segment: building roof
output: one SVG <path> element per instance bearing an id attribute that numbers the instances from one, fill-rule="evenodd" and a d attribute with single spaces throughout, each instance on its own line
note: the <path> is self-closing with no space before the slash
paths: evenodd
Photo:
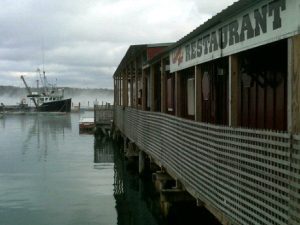
<path id="1" fill-rule="evenodd" d="M 165 43 L 155 44 L 133 45 L 130 46 L 122 60 L 114 74 L 114 76 L 118 74 L 120 70 L 124 68 L 126 62 L 138 54 L 139 54 L 148 47 L 159 47 L 164 46 L 168 47 L 147 62 L 150 64 L 157 62 L 162 57 L 163 57 L 171 51 L 176 48 L 191 40 L 207 30 L 233 17 L 242 11 L 245 10 L 261 1 L 259 0 L 239 0 L 226 8 L 199 26 L 191 32 L 186 35 L 174 43 Z"/>
<path id="2" fill-rule="evenodd" d="M 152 48 L 167 47 L 174 43 L 155 43 L 153 44 L 149 44 L 133 45 L 129 46 L 129 47 L 126 53 L 122 59 L 120 63 L 113 76 L 114 77 L 116 77 L 119 73 L 120 75 L 121 70 L 125 68 L 127 63 L 132 60 L 136 58 L 137 56 L 142 54 L 142 52 L 147 50 L 148 48 Z"/>
<path id="3" fill-rule="evenodd" d="M 191 32 L 179 40 L 169 47 L 166 51 L 170 51 L 178 47 L 192 39 L 196 37 L 207 30 L 213 27 L 238 14 L 242 11 L 245 10 L 258 2 L 260 2 L 260 0 L 239 0 L 226 8 L 199 26 Z"/>
<path id="4" fill-rule="evenodd" d="M 126 65 L 126 61 L 127 62 L 132 59 L 137 55 L 141 53 L 142 51 L 146 50 L 147 45 L 146 44 L 142 44 L 140 45 L 133 45 L 129 46 L 129 47 L 126 53 L 119 64 L 113 76 L 114 77 L 116 77 Z"/>
<path id="5" fill-rule="evenodd" d="M 260 2 L 260 0 L 241 0 L 234 3 L 221 11 L 211 18 L 183 37 L 176 42 L 171 45 L 153 58 L 153 59 L 149 60 L 149 64 L 152 64 L 158 62 L 161 58 L 166 56 L 169 52 L 187 42 L 191 40 L 207 30 L 217 25 L 234 16 L 244 10 L 245 10 L 258 2 Z"/>

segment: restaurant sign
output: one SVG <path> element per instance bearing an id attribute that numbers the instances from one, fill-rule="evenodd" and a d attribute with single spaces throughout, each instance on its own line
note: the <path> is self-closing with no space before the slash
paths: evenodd
<path id="1" fill-rule="evenodd" d="M 183 69 L 224 56 L 240 52 L 241 51 L 289 37 L 299 33 L 300 21 L 300 0 L 278 0 L 272 1 L 268 0 L 264 0 L 253 6 L 246 11 L 240 13 L 236 16 L 219 24 L 217 24 L 212 28 L 203 32 L 193 39 L 171 51 L 170 56 L 170 70 L 173 72 Z"/>

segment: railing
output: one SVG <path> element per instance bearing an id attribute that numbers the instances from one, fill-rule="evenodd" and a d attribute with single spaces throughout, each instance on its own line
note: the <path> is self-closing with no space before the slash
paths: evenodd
<path id="1" fill-rule="evenodd" d="M 105 104 L 107 105 L 94 105 L 94 115 L 95 123 L 98 124 L 111 124 L 113 119 L 114 106 L 109 104 Z"/>
<path id="2" fill-rule="evenodd" d="M 158 161 L 170 172 L 176 176 L 194 197 L 216 208 L 229 218 L 235 223 L 246 224 L 300 224 L 300 136 L 293 136 L 288 133 L 227 127 L 195 122 L 162 113 L 148 112 L 129 108 L 115 107 L 115 125 L 142 150 L 146 152 Z"/>

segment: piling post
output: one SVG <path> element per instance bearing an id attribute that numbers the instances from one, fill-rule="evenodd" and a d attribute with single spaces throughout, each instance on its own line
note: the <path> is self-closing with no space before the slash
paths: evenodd
<path id="1" fill-rule="evenodd" d="M 144 172 L 145 168 L 145 153 L 143 151 L 139 151 L 139 166 L 138 170 L 140 171 L 138 171 L 141 176 Z"/>
<path id="2" fill-rule="evenodd" d="M 127 148 L 127 138 L 125 137 L 123 137 L 123 152 L 126 152 Z"/>

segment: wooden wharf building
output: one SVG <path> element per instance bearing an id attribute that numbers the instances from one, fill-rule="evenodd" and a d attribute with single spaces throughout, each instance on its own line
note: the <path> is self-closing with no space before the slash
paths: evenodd
<path id="1" fill-rule="evenodd" d="M 300 0 L 240 0 L 219 13 L 175 43 L 148 45 L 131 45 L 114 74 L 115 107 L 114 116 L 115 128 L 139 150 L 140 161 L 147 155 L 167 172 L 189 193 L 197 200 L 198 204 L 206 207 L 224 224 L 300 224 L 300 34 Z"/>

